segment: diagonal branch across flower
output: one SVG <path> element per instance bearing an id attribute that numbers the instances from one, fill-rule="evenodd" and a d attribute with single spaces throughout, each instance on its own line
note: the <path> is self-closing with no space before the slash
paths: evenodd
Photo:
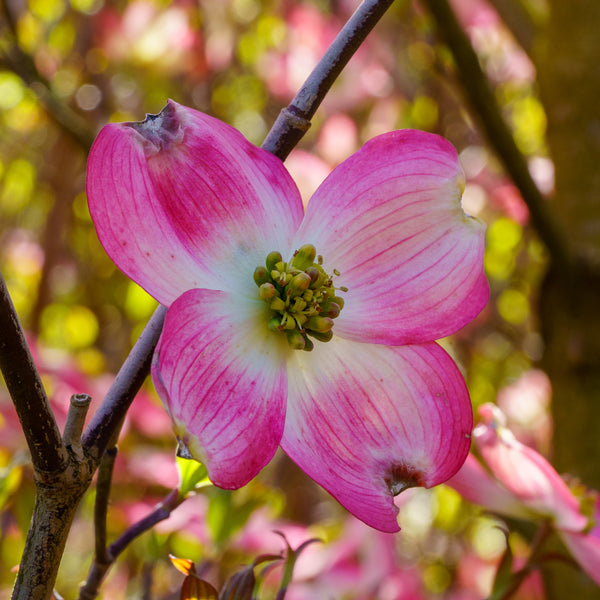
<path id="1" fill-rule="evenodd" d="M 214 484 L 231 489 L 244 485 L 270 461 L 279 445 L 306 472 L 358 518 L 383 531 L 398 530 L 393 494 L 413 485 L 435 486 L 459 470 L 469 450 L 472 415 L 466 386 L 454 362 L 434 340 L 452 334 L 474 318 L 488 301 L 488 286 L 483 273 L 484 224 L 464 214 L 460 205 L 463 178 L 453 146 L 437 136 L 407 129 L 376 137 L 334 170 L 315 193 L 304 212 L 299 192 L 280 160 L 249 143 L 233 127 L 170 101 L 162 112 L 141 123 L 107 125 L 100 133 L 89 156 L 87 189 L 90 209 L 101 243 L 118 267 L 168 308 L 163 332 L 153 360 L 152 377 L 182 443 L 205 465 Z"/>

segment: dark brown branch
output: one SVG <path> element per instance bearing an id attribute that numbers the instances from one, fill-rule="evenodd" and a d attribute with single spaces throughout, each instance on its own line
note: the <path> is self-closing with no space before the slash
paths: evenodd
<path id="1" fill-rule="evenodd" d="M 14 404 L 30 450 L 34 467 L 38 471 L 46 473 L 60 473 L 67 467 L 67 452 L 63 444 L 60 432 L 56 423 L 38 372 L 32 358 L 30 351 L 3 278 L 0 273 L 0 368 Z"/>
<path id="2" fill-rule="evenodd" d="M 4 16 L 11 36 L 15 39 L 17 38 L 17 19 L 13 12 L 12 8 L 10 4 L 9 0 L 0 0 L 0 8 Z"/>
<path id="3" fill-rule="evenodd" d="M 94 464 L 88 460 L 79 460 L 73 454 L 66 469 L 60 473 L 45 474 L 38 471 L 34 473 L 36 488 L 36 499 L 31 523 L 12 595 L 12 600 L 48 600 L 51 595 L 70 528 L 80 500 L 90 484 L 94 470 Z"/>
<path id="4" fill-rule="evenodd" d="M 262 147 L 284 160 L 310 127 L 310 121 L 332 85 L 348 62 L 373 28 L 391 5 L 394 0 L 364 0 L 342 29 L 288 107 L 282 110 L 271 130 L 263 143 Z"/>
<path id="5" fill-rule="evenodd" d="M 540 192 L 529 172 L 527 164 L 502 116 L 494 95 L 480 65 L 476 54 L 446 0 L 422 0 L 434 17 L 441 35 L 453 54 L 458 74 L 463 86 L 464 91 L 476 116 L 482 125 L 491 146 L 496 152 L 521 194 L 530 212 L 532 223 L 546 246 L 554 263 L 566 267 L 570 264 L 571 254 L 564 233 L 554 218 L 547 202 Z"/>

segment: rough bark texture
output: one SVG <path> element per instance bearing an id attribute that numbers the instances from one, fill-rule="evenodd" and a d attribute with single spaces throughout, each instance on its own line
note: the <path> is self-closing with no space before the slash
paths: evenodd
<path id="1" fill-rule="evenodd" d="M 559 213 L 572 241 L 594 256 L 597 262 L 600 258 L 600 212 L 599 208 L 600 176 L 599 162 L 600 152 L 600 47 L 598 36 L 600 25 L 600 4 L 595 0 L 574 0 L 570 3 L 559 0 L 550 0 L 550 20 L 538 47 L 538 60 L 540 87 L 548 119 L 548 140 L 556 168 L 556 197 L 555 210 Z"/>
<path id="2" fill-rule="evenodd" d="M 555 427 L 554 448 L 554 464 L 560 472 L 567 472 L 580 478 L 590 487 L 600 489 L 600 271 L 600 47 L 597 39 L 600 28 L 600 2 L 596 0 L 549 0 L 550 17 L 537 50 L 537 59 L 541 94 L 548 118 L 548 142 L 555 165 L 556 187 L 553 208 L 579 258 L 569 271 L 551 269 L 541 294 L 541 316 L 545 345 L 544 366 L 552 380 Z M 575 598 L 582 600 L 600 597 L 600 590 L 581 574 L 554 563 L 546 574 L 551 599 Z"/>
<path id="3" fill-rule="evenodd" d="M 28 534 L 22 559 L 12 596 L 13 600 L 49 600 L 52 596 L 52 587 L 47 584 L 55 581 L 61 559 L 72 522 L 80 500 L 90 483 L 94 470 L 92 461 L 81 460 L 73 455 L 70 463 L 66 470 L 59 474 L 47 475 L 36 472 L 35 477 L 37 491 L 32 523 Z"/>

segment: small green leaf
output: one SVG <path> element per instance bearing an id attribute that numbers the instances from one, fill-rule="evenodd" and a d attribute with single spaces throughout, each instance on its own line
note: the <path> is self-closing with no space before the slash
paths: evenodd
<path id="1" fill-rule="evenodd" d="M 176 455 L 176 463 L 180 478 L 180 483 L 179 487 L 180 493 L 180 497 L 185 498 L 191 492 L 197 489 L 207 486 L 212 485 L 208 477 L 206 467 L 201 463 L 192 459 L 187 459 Z"/>
<path id="2" fill-rule="evenodd" d="M 284 571 L 279 590 L 275 600 L 283 600 L 286 594 L 287 588 L 291 581 L 295 564 L 298 558 L 307 546 L 315 542 L 321 542 L 320 538 L 313 538 L 305 541 L 295 550 L 292 549 L 284 534 L 278 531 L 274 531 L 283 538 L 287 547 Z"/>

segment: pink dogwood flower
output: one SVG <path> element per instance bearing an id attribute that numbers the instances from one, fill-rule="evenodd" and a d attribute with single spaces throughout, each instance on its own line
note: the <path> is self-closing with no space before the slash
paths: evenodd
<path id="1" fill-rule="evenodd" d="M 359 519 L 382 531 L 398 531 L 393 496 L 408 487 L 438 485 L 456 472 L 468 453 L 472 414 L 466 386 L 454 362 L 434 340 L 457 331 L 479 313 L 489 297 L 482 266 L 484 224 L 464 214 L 459 203 L 463 178 L 454 148 L 440 137 L 416 131 L 398 131 L 376 137 L 332 172 L 315 193 L 304 212 L 299 191 L 279 159 L 252 144 L 229 125 L 170 101 L 160 114 L 147 116 L 145 122 L 107 125 L 100 133 L 89 156 L 87 188 L 90 211 L 102 244 L 118 267 L 169 309 L 152 366 L 153 381 L 172 420 L 177 437 L 191 455 L 206 465 L 212 483 L 231 490 L 246 484 L 270 461 L 279 445 L 307 473 Z"/>
<path id="2" fill-rule="evenodd" d="M 477 447 L 490 471 L 486 471 L 471 453 L 462 467 L 447 483 L 468 500 L 503 515 L 528 520 L 544 519 L 552 524 L 576 560 L 594 581 L 600 585 L 600 516 L 600 506 L 595 504 L 592 515 L 584 514 L 587 510 L 548 461 L 536 451 L 518 441 L 506 427 L 504 414 L 494 405 L 485 403 L 479 410 L 482 420 L 473 430 L 473 438 Z"/>

